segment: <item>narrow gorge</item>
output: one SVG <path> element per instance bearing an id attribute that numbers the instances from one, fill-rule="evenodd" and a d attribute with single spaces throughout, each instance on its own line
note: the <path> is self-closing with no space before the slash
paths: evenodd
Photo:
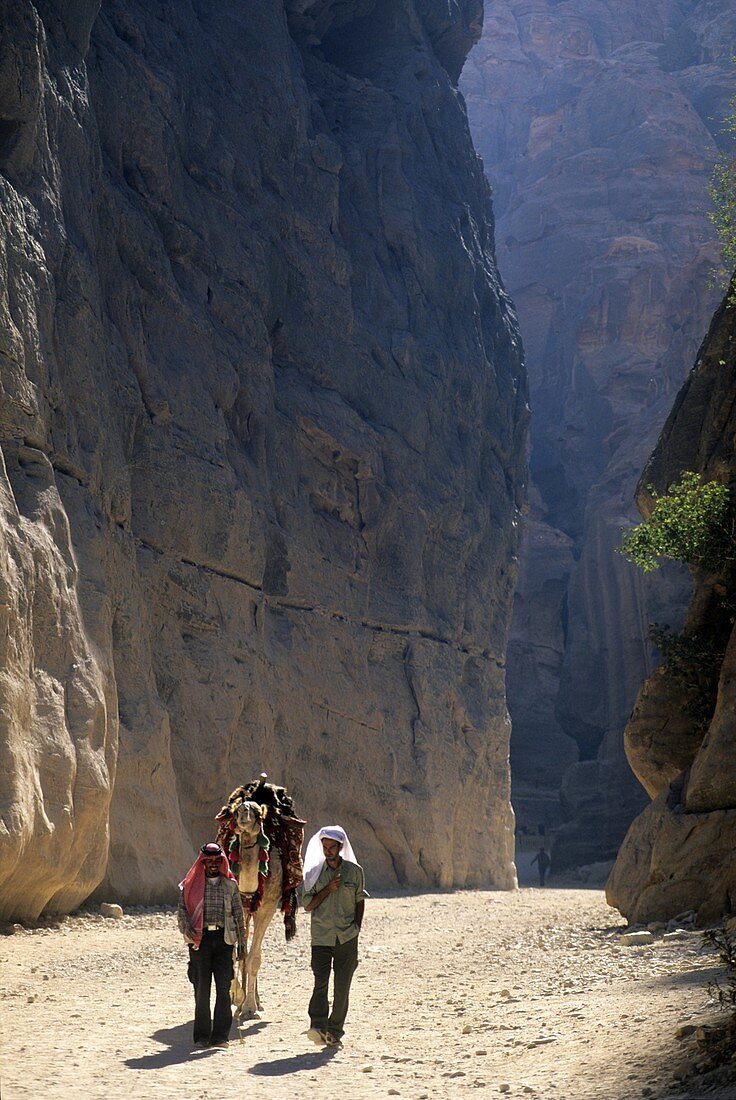
<path id="1" fill-rule="evenodd" d="M 647 484 L 661 492 L 686 467 L 731 483 L 732 309 L 722 305 L 659 443 L 644 470 L 719 300 L 709 277 L 719 255 L 706 192 L 734 82 L 736 14 L 726 0 L 487 0 L 404 0 L 231 0 L 213 7 L 202 0 L 3 0 L 0 48 L 0 610 L 0 920 L 30 920 L 95 899 L 164 903 L 230 790 L 263 770 L 288 786 L 307 822 L 344 821 L 370 875 L 387 887 L 515 886 L 514 828 L 551 838 L 556 872 L 618 858 L 608 896 L 631 919 L 658 917 L 701 896 L 704 915 L 732 908 L 727 856 L 730 828 L 730 640 L 710 730 L 689 728 L 647 636 L 651 622 L 698 625 L 708 615 L 714 579 L 691 582 L 684 567 L 645 576 L 617 553 L 623 529 L 651 507 Z M 721 869 L 694 887 L 703 850 Z"/>
<path id="2" fill-rule="evenodd" d="M 719 252 L 709 214 L 708 180 L 719 148 L 727 148 L 723 122 L 734 87 L 736 12 L 729 0 L 488 0 L 482 41 L 471 54 L 461 80 L 473 133 L 493 187 L 499 268 L 518 311 L 528 367 L 532 410 L 529 508 L 508 660 L 508 693 L 512 720 L 512 798 L 519 825 L 535 832 L 540 823 L 553 837 L 554 869 L 613 860 L 630 823 L 649 798 L 628 765 L 622 735 L 641 682 L 660 660 L 646 637 L 652 621 L 679 627 L 690 591 L 687 574 L 673 567 L 648 579 L 617 553 L 623 529 L 638 519 L 634 503 L 636 483 L 706 331 L 719 297 L 709 280 Z"/>

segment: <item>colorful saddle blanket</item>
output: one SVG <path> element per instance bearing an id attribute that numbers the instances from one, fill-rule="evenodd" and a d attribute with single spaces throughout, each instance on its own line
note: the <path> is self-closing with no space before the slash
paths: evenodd
<path id="1" fill-rule="evenodd" d="M 259 888 L 253 896 L 243 896 L 244 905 L 251 912 L 256 912 L 262 900 L 264 886 L 269 873 L 270 849 L 274 845 L 279 853 L 282 867 L 281 910 L 284 915 L 288 939 L 295 933 L 294 918 L 297 906 L 296 889 L 303 881 L 302 847 L 306 822 L 296 816 L 293 802 L 286 789 L 266 782 L 264 775 L 257 780 L 235 789 L 215 818 L 219 823 L 217 839 L 226 852 L 235 872 L 240 861 L 239 840 L 237 829 L 237 810 L 244 801 L 253 801 L 266 808 L 261 837 L 259 837 Z"/>

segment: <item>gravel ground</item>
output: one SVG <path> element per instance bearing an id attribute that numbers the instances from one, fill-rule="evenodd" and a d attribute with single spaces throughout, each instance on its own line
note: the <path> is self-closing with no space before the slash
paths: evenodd
<path id="1" fill-rule="evenodd" d="M 321 1051 L 306 1040 L 306 1007 L 311 989 L 307 918 L 300 917 L 300 936 L 287 946 L 278 921 L 268 931 L 262 973 L 263 1020 L 246 1024 L 226 1050 L 193 1051 L 191 1044 L 192 993 L 186 978 L 186 952 L 176 930 L 174 912 L 134 910 L 117 921 L 89 913 L 72 916 L 55 928 L 19 929 L 0 940 L 3 994 L 2 1100 L 42 1096 L 46 1098 L 216 1100 L 235 1086 L 275 1100 L 398 1097 L 419 1100 L 507 1095 L 562 1100 L 660 1100 L 671 1096 L 736 1098 L 736 1069 L 701 1079 L 688 1091 L 675 1080 L 679 1065 L 695 1053 L 694 1037 L 676 1039 L 676 1029 L 714 1016 L 705 986 L 719 972 L 714 955 L 702 954 L 697 933 L 641 947 L 622 947 L 617 940 L 624 923 L 598 890 L 525 888 L 517 892 L 462 891 L 369 899 L 344 1046 Z"/>

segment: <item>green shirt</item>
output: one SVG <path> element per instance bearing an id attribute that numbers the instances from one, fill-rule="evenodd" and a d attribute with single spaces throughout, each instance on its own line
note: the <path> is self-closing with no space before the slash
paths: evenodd
<path id="1" fill-rule="evenodd" d="M 355 938 L 360 931 L 356 921 L 356 905 L 368 896 L 365 890 L 363 869 L 358 865 L 343 859 L 335 870 L 330 869 L 325 861 L 319 876 L 310 890 L 304 893 L 302 902 L 305 906 L 337 875 L 341 875 L 341 884 L 337 891 L 327 895 L 320 905 L 310 913 L 311 919 L 311 941 L 314 946 L 334 946 L 336 942 L 343 943 Z"/>

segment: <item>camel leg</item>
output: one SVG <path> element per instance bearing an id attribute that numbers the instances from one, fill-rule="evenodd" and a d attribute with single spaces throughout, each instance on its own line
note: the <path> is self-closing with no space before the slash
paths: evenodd
<path id="1" fill-rule="evenodd" d="M 244 921 L 245 935 L 244 954 L 242 960 L 234 962 L 234 976 L 231 985 L 230 996 L 237 1020 L 242 1019 L 246 997 L 246 976 L 245 972 L 248 938 L 252 920 L 251 914 L 246 912 Z"/>
<path id="2" fill-rule="evenodd" d="M 258 995 L 257 979 L 262 957 L 262 943 L 267 929 L 275 913 L 277 906 L 277 902 L 265 898 L 253 919 L 253 935 L 245 963 L 245 998 L 244 1011 L 248 1016 L 257 1018 L 259 1011 L 263 1008 Z"/>

